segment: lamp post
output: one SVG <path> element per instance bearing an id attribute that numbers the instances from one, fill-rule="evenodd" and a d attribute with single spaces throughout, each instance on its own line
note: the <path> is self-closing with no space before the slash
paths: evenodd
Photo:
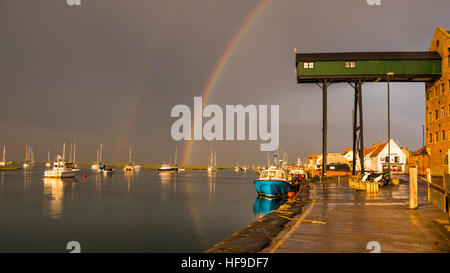
<path id="1" fill-rule="evenodd" d="M 388 72 L 387 75 L 387 93 L 388 111 L 388 167 L 389 177 L 389 181 L 391 180 L 391 176 L 390 159 L 390 138 L 391 140 L 390 133 L 390 86 L 389 77 L 394 75 L 394 73 L 392 72 Z"/>

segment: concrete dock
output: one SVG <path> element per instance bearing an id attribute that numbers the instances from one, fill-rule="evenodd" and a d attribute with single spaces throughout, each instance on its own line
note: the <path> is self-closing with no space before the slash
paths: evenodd
<path id="1" fill-rule="evenodd" d="M 413 210 L 408 208 L 409 200 L 409 176 L 399 176 L 400 185 L 389 185 L 380 189 L 378 193 L 368 193 L 350 188 L 347 182 L 339 182 L 335 180 L 310 183 L 308 203 L 304 207 L 302 213 L 296 215 L 284 228 L 278 235 L 271 240 L 270 244 L 260 251 L 264 253 L 311 253 L 336 252 L 340 253 L 369 252 L 394 253 L 417 252 L 450 252 L 450 228 L 448 216 L 430 203 L 427 199 L 427 182 L 419 178 L 418 185 L 418 208 Z"/>

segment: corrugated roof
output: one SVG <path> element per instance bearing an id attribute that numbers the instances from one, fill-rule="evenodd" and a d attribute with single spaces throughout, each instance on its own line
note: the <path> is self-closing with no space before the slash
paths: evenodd
<path id="1" fill-rule="evenodd" d="M 347 52 L 325 53 L 296 53 L 296 59 L 297 63 L 299 62 L 330 61 L 346 61 L 369 60 L 418 60 L 441 59 L 440 55 L 436 52 L 424 51 L 419 52 Z"/>

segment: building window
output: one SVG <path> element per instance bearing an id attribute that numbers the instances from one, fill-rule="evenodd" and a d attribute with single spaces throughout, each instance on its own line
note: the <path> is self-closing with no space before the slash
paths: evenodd
<path id="1" fill-rule="evenodd" d="M 448 155 L 446 155 L 444 161 L 444 165 L 448 165 Z"/>
<path id="2" fill-rule="evenodd" d="M 435 97 L 434 95 L 435 98 L 438 97 L 439 93 L 438 87 L 436 87 L 435 90 Z"/>
<path id="3" fill-rule="evenodd" d="M 304 62 L 304 69 L 313 69 L 314 67 L 314 63 L 312 62 Z"/>
<path id="4" fill-rule="evenodd" d="M 430 144 L 433 143 L 433 136 L 430 132 L 429 137 L 429 142 Z"/>
<path id="5" fill-rule="evenodd" d="M 346 61 L 345 64 L 345 68 L 355 68 L 356 66 L 355 61 Z"/>
<path id="6" fill-rule="evenodd" d="M 442 107 L 441 112 L 441 117 L 444 118 L 445 116 L 445 107 Z"/>
<path id="7" fill-rule="evenodd" d="M 437 109 L 435 111 L 435 120 L 438 120 L 439 118 L 439 113 Z"/>
<path id="8" fill-rule="evenodd" d="M 432 122 L 432 112 L 429 112 L 429 122 Z M 449 107 L 450 107 L 450 106 L 449 105 Z"/>
<path id="9" fill-rule="evenodd" d="M 445 134 L 445 130 L 442 130 L 442 141 L 445 141 L 446 137 Z"/>
<path id="10" fill-rule="evenodd" d="M 439 142 L 439 133 L 437 132 L 434 134 L 436 135 L 435 138 L 435 142 Z"/>
<path id="11" fill-rule="evenodd" d="M 395 156 L 394 158 L 394 162 L 397 163 L 399 163 L 399 156 Z"/>

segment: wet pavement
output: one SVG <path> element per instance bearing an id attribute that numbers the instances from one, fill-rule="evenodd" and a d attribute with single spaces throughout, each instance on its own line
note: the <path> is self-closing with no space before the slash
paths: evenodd
<path id="1" fill-rule="evenodd" d="M 364 192 L 349 188 L 348 183 L 340 182 L 311 183 L 309 197 L 311 201 L 295 219 L 287 224 L 286 228 L 276 236 L 269 246 L 260 252 L 283 253 L 364 252 L 397 252 L 401 253 L 410 252 L 450 252 L 450 238 L 448 216 L 427 201 L 427 182 L 419 178 L 418 185 L 418 210 L 412 210 L 408 209 L 409 199 L 409 185 L 408 176 L 400 176 L 400 184 L 396 186 L 392 185 L 381 188 L 378 194 Z"/>

